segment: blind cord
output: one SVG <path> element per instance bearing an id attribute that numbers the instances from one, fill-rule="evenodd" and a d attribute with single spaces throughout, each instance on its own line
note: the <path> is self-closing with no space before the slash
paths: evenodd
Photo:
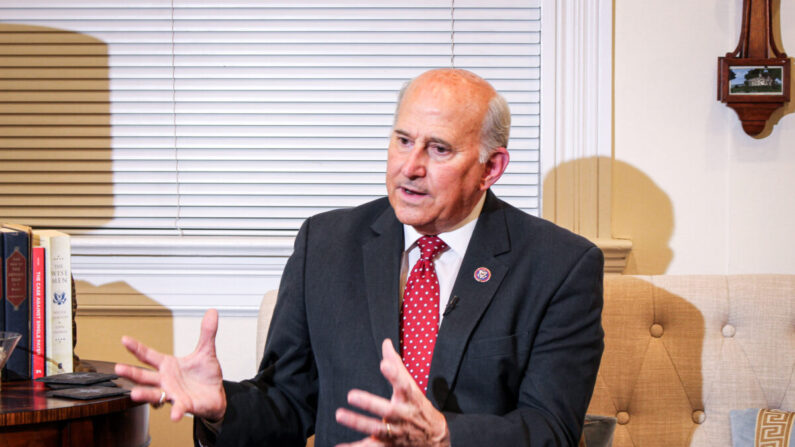
<path id="1" fill-rule="evenodd" d="M 177 204 L 174 225 L 179 236 L 183 237 L 183 231 L 180 225 L 181 215 L 181 191 L 179 155 L 179 151 L 177 141 L 176 99 L 175 61 L 175 15 L 174 0 L 171 0 L 171 51 L 172 111 L 172 119 L 173 141 L 175 164 L 176 187 L 177 197 Z"/>
<path id="2" fill-rule="evenodd" d="M 451 68 L 455 68 L 455 8 L 455 0 L 451 0 L 451 32 L 450 36 L 451 42 L 451 49 L 450 62 Z"/>

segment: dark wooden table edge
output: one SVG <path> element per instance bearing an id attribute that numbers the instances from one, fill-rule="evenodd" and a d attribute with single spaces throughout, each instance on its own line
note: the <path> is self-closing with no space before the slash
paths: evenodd
<path id="1" fill-rule="evenodd" d="M 32 385 L 30 393 L 40 394 L 40 399 L 65 401 L 70 405 L 54 408 L 24 410 L 0 408 L 0 427 L 9 427 L 69 420 L 79 418 L 83 418 L 124 411 L 147 403 L 133 401 L 128 394 L 96 399 L 81 401 L 49 397 L 44 396 L 48 389 L 44 384 L 31 384 L 27 382 L 28 386 Z M 102 372 L 112 372 L 114 363 L 97 361 L 84 361 L 85 364 Z M 5 382 L 0 389 L 0 395 L 4 389 L 13 390 L 18 389 L 20 382 Z M 121 388 L 130 389 L 130 384 L 126 380 L 120 379 L 115 381 Z"/>

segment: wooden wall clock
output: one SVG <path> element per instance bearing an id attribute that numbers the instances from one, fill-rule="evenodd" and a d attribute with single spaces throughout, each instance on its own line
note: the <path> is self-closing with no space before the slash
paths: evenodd
<path id="1" fill-rule="evenodd" d="M 735 50 L 718 59 L 718 99 L 736 111 L 747 134 L 753 136 L 761 133 L 772 113 L 790 100 L 790 60 L 785 53 L 779 50 L 775 42 L 772 25 L 772 0 L 744 0 L 742 27 L 738 45 Z"/>

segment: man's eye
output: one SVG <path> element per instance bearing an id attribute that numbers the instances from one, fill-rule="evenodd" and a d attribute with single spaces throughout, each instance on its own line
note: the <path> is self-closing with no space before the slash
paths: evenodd
<path id="1" fill-rule="evenodd" d="M 400 144 L 406 146 L 404 145 L 408 145 L 410 143 L 408 138 L 398 136 L 397 139 Z"/>
<path id="2" fill-rule="evenodd" d="M 443 155 L 447 154 L 451 152 L 450 148 L 446 147 L 447 146 L 432 145 L 430 150 L 434 153 L 438 154 Z"/>

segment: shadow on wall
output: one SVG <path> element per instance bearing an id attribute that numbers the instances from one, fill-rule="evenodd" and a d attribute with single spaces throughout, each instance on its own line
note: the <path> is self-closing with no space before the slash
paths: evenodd
<path id="1" fill-rule="evenodd" d="M 122 345 L 120 341 L 123 335 L 129 335 L 160 352 L 174 354 L 174 324 L 172 311 L 124 282 L 113 282 L 96 286 L 86 281 L 78 280 L 76 285 L 80 299 L 77 318 L 78 338 L 77 351 L 81 358 L 94 359 L 128 363 L 140 366 L 147 366 L 137 361 Z M 190 445 L 192 441 L 192 418 L 185 418 L 176 424 L 170 420 L 168 406 L 163 409 L 150 411 L 150 434 L 153 447 L 163 447 L 177 445 Z"/>
<path id="2" fill-rule="evenodd" d="M 93 37 L 61 29 L 17 24 L 0 24 L 0 100 L 0 160 L 0 213 L 4 219 L 22 222 L 35 227 L 74 228 L 95 228 L 114 219 L 114 204 L 110 88 L 107 44 Z"/>
<path id="3" fill-rule="evenodd" d="M 632 240 L 632 250 L 629 256 L 624 274 L 659 275 L 665 273 L 673 258 L 673 253 L 668 244 L 674 231 L 674 212 L 671 200 L 663 190 L 648 176 L 640 170 L 629 164 L 618 160 L 613 160 L 612 169 L 612 232 L 614 237 Z"/>
<path id="4" fill-rule="evenodd" d="M 558 195 L 577 194 L 576 179 L 597 178 L 600 167 L 612 166 L 612 237 L 620 239 L 628 239 L 632 241 L 632 247 L 624 273 L 629 274 L 655 275 L 665 273 L 674 255 L 668 244 L 673 233 L 674 217 L 671 200 L 645 173 L 626 163 L 606 157 L 589 157 L 568 162 L 561 164 L 545 176 L 542 190 L 544 195 L 543 202 L 545 206 L 552 200 L 552 191 L 557 191 Z M 594 191 L 593 207 L 595 210 L 598 200 Z M 582 203 L 584 198 L 578 198 Z"/>
<path id="5" fill-rule="evenodd" d="M 107 44 L 93 37 L 66 30 L 28 25 L 0 24 L 0 137 L 0 221 L 18 222 L 41 228 L 83 229 L 101 227 L 115 217 L 112 151 L 111 98 Z M 75 273 L 78 303 L 76 352 L 81 359 L 133 362 L 134 358 L 120 344 L 121 335 L 130 335 L 162 352 L 174 353 L 174 323 L 171 311 L 124 282 L 94 285 Z M 152 446 L 190 445 L 191 441 L 191 419 L 186 419 L 178 425 L 171 423 L 167 411 L 155 411 L 150 415 Z"/>

